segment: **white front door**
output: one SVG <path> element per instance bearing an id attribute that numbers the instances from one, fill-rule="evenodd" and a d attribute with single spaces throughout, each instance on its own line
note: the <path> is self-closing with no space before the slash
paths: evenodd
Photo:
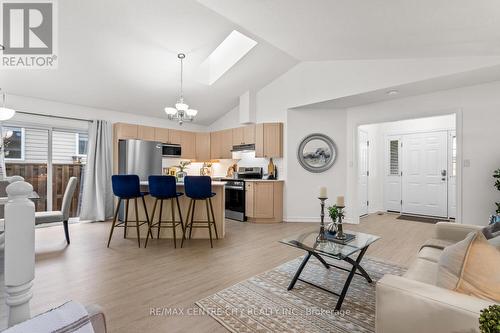
<path id="1" fill-rule="evenodd" d="M 358 190 L 359 198 L 359 212 L 360 216 L 368 214 L 368 187 L 369 165 L 368 154 L 369 156 L 368 148 L 369 144 L 367 132 L 359 130 L 358 135 L 359 152 L 358 165 L 358 182 L 359 186 Z"/>
<path id="2" fill-rule="evenodd" d="M 433 132 L 404 135 L 403 142 L 403 150 L 402 201 L 402 209 L 403 213 L 447 217 L 447 146 L 447 132 Z"/>

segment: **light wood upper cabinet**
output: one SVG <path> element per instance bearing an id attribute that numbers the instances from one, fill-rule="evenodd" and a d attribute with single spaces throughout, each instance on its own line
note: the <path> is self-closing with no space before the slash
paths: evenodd
<path id="1" fill-rule="evenodd" d="M 117 139 L 137 139 L 138 137 L 138 125 L 129 124 L 123 123 L 116 123 L 114 126 L 115 130 L 115 134 Z"/>
<path id="2" fill-rule="evenodd" d="M 141 140 L 150 141 L 155 141 L 155 129 L 154 127 L 144 126 L 139 125 L 138 128 L 138 133 L 137 138 Z"/>
<path id="3" fill-rule="evenodd" d="M 196 132 L 195 135 L 196 156 L 196 160 L 202 162 L 209 161 L 211 158 L 211 134 L 208 132 Z"/>
<path id="4" fill-rule="evenodd" d="M 232 151 L 231 153 L 232 147 L 232 131 L 230 128 L 229 130 L 225 130 L 221 131 L 221 159 L 231 159 L 232 157 Z"/>
<path id="5" fill-rule="evenodd" d="M 266 158 L 277 157 L 283 157 L 283 123 L 265 123 L 256 125 L 256 157 L 262 157 Z"/>
<path id="6" fill-rule="evenodd" d="M 244 144 L 255 144 L 255 134 L 256 126 L 254 125 L 248 125 L 243 127 L 243 133 L 244 131 L 243 140 Z"/>
<path id="7" fill-rule="evenodd" d="M 158 141 L 164 143 L 168 143 L 169 139 L 169 129 L 161 128 L 156 128 L 155 127 L 154 132 L 155 141 Z"/>
<path id="8" fill-rule="evenodd" d="M 234 147 L 234 145 L 251 144 L 255 144 L 255 125 L 248 125 L 246 126 L 240 127 L 232 129 L 232 143 Z"/>
<path id="9" fill-rule="evenodd" d="M 181 148 L 182 146 L 181 154 L 181 158 L 188 159 L 195 159 L 196 157 L 196 143 L 195 132 L 181 131 Z"/>
<path id="10" fill-rule="evenodd" d="M 222 135 L 221 131 L 217 131 L 215 132 L 211 132 L 210 137 L 210 153 L 211 159 L 219 159 L 223 157 L 221 157 L 222 139 Z"/>
<path id="11" fill-rule="evenodd" d="M 169 139 L 168 143 L 173 144 L 179 144 L 179 146 L 182 142 L 182 132 L 184 131 L 170 129 L 169 132 Z"/>
<path id="12" fill-rule="evenodd" d="M 233 146 L 238 145 L 240 145 L 244 143 L 244 129 L 243 127 L 239 127 L 237 128 L 233 128 L 232 131 L 232 144 Z"/>

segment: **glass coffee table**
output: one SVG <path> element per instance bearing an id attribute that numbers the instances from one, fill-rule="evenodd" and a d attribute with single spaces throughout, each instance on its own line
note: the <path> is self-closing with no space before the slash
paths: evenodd
<path id="1" fill-rule="evenodd" d="M 346 233 L 355 235 L 354 239 L 344 244 L 331 240 L 321 241 L 317 241 L 318 231 L 300 234 L 281 240 L 281 243 L 306 251 L 307 253 L 298 268 L 293 278 L 288 287 L 288 290 L 292 290 L 298 280 L 323 290 L 339 297 L 336 305 L 335 310 L 340 310 L 342 304 L 354 275 L 359 275 L 364 277 L 368 283 L 372 283 L 372 279 L 360 264 L 363 257 L 369 246 L 381 237 L 359 232 L 346 231 Z M 348 276 L 340 293 L 335 292 L 307 281 L 300 278 L 301 273 L 309 260 L 313 256 L 319 260 L 326 269 L 334 268 L 349 272 Z M 326 262 L 324 258 L 330 258 L 346 262 L 353 267 L 351 269 L 339 266 Z"/>

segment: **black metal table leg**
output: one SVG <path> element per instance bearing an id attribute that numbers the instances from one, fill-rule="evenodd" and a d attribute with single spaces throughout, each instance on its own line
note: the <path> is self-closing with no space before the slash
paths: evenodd
<path id="1" fill-rule="evenodd" d="M 360 273 L 361 274 L 355 273 L 362 276 L 366 279 L 368 283 L 372 283 L 373 282 L 371 278 L 365 270 L 358 262 L 353 260 L 350 258 L 345 258 L 345 261 L 349 262 L 351 265 L 356 266 L 357 269 Z"/>
<path id="2" fill-rule="evenodd" d="M 353 266 L 351 270 L 345 283 L 343 288 L 336 305 L 335 310 L 338 311 L 340 310 L 342 304 L 347 292 L 351 282 L 355 274 L 357 269 L 360 267 L 359 264 L 365 253 L 368 247 L 365 247 L 360 253 L 355 261 L 347 257 L 344 260 L 352 264 Z M 348 260 L 346 259 L 350 259 L 350 261 Z"/>
<path id="3" fill-rule="evenodd" d="M 298 269 L 295 274 L 287 289 L 288 290 L 294 289 L 293 288 L 303 270 L 305 266 L 310 258 L 312 253 L 310 252 L 308 252 L 304 258 Z"/>
<path id="4" fill-rule="evenodd" d="M 330 267 L 330 266 L 321 256 L 314 252 L 308 252 L 310 253 L 317 259 L 321 262 L 326 269 L 329 269 Z"/>

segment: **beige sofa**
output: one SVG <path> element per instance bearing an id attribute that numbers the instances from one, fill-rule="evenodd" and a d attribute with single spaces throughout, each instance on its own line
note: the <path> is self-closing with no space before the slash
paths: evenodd
<path id="1" fill-rule="evenodd" d="M 437 266 L 442 250 L 434 247 L 423 247 L 420 251 L 417 258 L 403 276 L 385 275 L 376 285 L 376 333 L 406 333 L 437 332 L 441 333 L 454 332 L 479 332 L 478 318 L 481 310 L 495 303 L 442 288 L 436 286 Z M 481 230 L 480 226 L 441 222 L 436 224 L 434 238 L 443 244 L 452 244 L 464 239 L 469 232 Z"/>

